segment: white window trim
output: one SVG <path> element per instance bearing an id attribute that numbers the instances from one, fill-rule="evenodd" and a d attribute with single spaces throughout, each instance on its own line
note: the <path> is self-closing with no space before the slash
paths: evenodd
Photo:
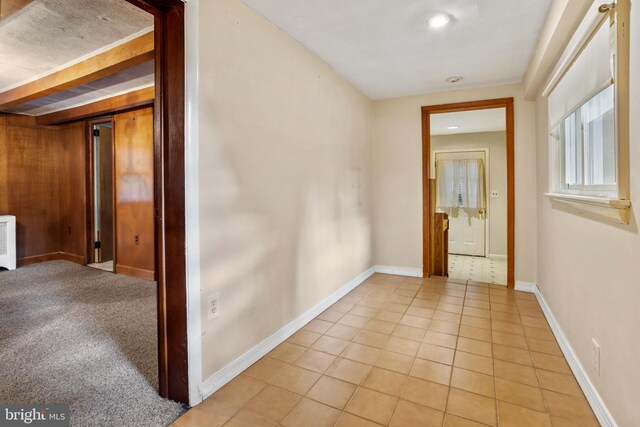
<path id="1" fill-rule="evenodd" d="M 616 50 L 615 102 L 616 114 L 617 144 L 617 184 L 618 196 L 615 198 L 556 192 L 558 176 L 556 154 L 551 144 L 549 145 L 550 187 L 550 192 L 543 194 L 553 202 L 569 208 L 571 211 L 622 224 L 629 224 L 631 208 L 629 185 L 629 52 L 629 0 L 616 0 L 616 25 L 617 31 Z M 561 76 L 563 70 L 575 54 L 576 45 L 572 39 L 573 51 L 565 55 L 556 68 L 554 74 L 545 91 L 546 95 Z"/>

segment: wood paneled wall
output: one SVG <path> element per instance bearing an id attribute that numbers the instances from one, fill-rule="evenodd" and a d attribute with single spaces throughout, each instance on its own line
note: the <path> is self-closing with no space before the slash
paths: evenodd
<path id="1" fill-rule="evenodd" d="M 0 114 L 0 214 L 16 215 L 17 221 L 17 253 L 19 265 L 51 259 L 65 259 L 80 263 L 87 263 L 86 173 L 87 149 L 87 132 L 83 121 L 60 126 L 38 126 L 34 117 L 6 114 Z M 116 272 L 150 280 L 155 279 L 154 180 L 153 123 L 152 107 L 113 115 L 114 159 Z"/>
<path id="2" fill-rule="evenodd" d="M 116 272 L 152 280 L 155 274 L 154 186 L 153 115 L 152 107 L 113 115 L 115 152 L 114 156 L 116 247 Z"/>
<path id="3" fill-rule="evenodd" d="M 84 122 L 77 122 L 59 128 L 60 147 L 58 155 L 58 165 L 60 169 L 59 178 L 61 237 L 60 235 L 61 250 L 65 253 L 79 256 L 78 262 L 86 261 L 86 242 L 87 238 L 86 215 L 86 177 L 85 173 L 86 157 L 86 136 Z"/>
<path id="4" fill-rule="evenodd" d="M 83 263 L 84 257 L 83 245 L 85 234 L 83 205 L 84 201 L 84 146 L 83 122 L 60 127 L 38 126 L 34 117 L 0 114 L 0 214 L 16 215 L 17 222 L 17 255 L 20 265 L 41 260 L 61 258 Z"/>

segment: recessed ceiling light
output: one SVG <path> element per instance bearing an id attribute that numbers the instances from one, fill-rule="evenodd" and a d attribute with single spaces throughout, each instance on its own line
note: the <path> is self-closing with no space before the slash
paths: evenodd
<path id="1" fill-rule="evenodd" d="M 438 29 L 443 27 L 447 25 L 449 23 L 450 19 L 448 15 L 444 14 L 439 14 L 432 16 L 428 21 L 429 26 L 434 29 Z"/>
<path id="2" fill-rule="evenodd" d="M 450 130 L 455 130 L 459 128 L 459 126 L 447 126 L 447 129 Z"/>
<path id="3" fill-rule="evenodd" d="M 452 77 L 448 77 L 446 80 L 447 83 L 451 83 L 452 84 L 457 83 L 463 80 L 463 77 L 461 76 L 450 76 Z"/>

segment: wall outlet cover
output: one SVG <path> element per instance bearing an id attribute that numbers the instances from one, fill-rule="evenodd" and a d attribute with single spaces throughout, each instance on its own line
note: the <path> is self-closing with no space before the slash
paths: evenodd
<path id="1" fill-rule="evenodd" d="M 215 292 L 217 293 L 210 294 L 207 299 L 207 320 L 210 321 L 215 319 L 220 316 L 219 297 L 219 292 Z"/>
<path id="2" fill-rule="evenodd" d="M 494 198 L 499 198 L 500 196 L 499 192 L 497 191 L 491 191 L 491 196 L 489 197 Z"/>

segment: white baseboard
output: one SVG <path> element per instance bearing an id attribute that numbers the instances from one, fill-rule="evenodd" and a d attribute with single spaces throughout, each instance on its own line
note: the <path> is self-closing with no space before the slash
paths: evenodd
<path id="1" fill-rule="evenodd" d="M 413 277 L 422 277 L 423 273 L 422 268 L 401 267 L 389 266 L 377 265 L 373 268 L 375 268 L 375 272 L 379 273 L 397 275 Z"/>
<path id="2" fill-rule="evenodd" d="M 540 291 L 536 284 L 524 282 L 516 282 L 516 288 L 518 291 L 518 283 L 522 283 L 528 286 L 533 285 L 533 290 L 521 290 L 534 293 L 554 334 L 559 345 L 571 369 L 596 416 L 600 424 L 605 427 L 617 427 L 618 425 L 591 381 L 570 344 L 567 338 L 552 312 L 544 297 Z"/>
<path id="3" fill-rule="evenodd" d="M 507 260 L 507 256 L 506 255 L 494 254 L 489 254 L 488 257 L 489 259 L 502 260 Z"/>
<path id="4" fill-rule="evenodd" d="M 286 325 L 282 328 L 258 344 L 224 367 L 219 371 L 201 383 L 198 388 L 201 396 L 201 400 L 204 400 L 226 384 L 296 332 L 353 289 L 375 273 L 375 267 L 371 267 L 343 286 L 306 312 Z"/>
<path id="5" fill-rule="evenodd" d="M 536 292 L 537 287 L 536 283 L 521 281 L 516 281 L 514 289 L 517 291 L 529 292 L 534 293 Z"/>

